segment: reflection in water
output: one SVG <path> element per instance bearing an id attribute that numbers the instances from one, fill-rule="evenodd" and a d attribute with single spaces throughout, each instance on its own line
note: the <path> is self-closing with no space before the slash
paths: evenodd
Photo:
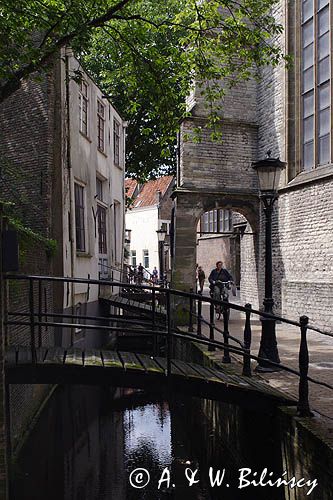
<path id="1" fill-rule="evenodd" d="M 11 485 L 10 500 L 158 500 L 162 499 L 189 500 L 208 500 L 212 499 L 233 500 L 244 497 L 248 500 L 259 499 L 258 491 L 239 497 L 237 490 L 229 491 L 225 488 L 209 490 L 206 479 L 209 475 L 200 474 L 200 483 L 189 488 L 185 473 L 185 468 L 208 470 L 210 464 L 206 464 L 207 448 L 213 446 L 216 451 L 216 463 L 220 468 L 225 467 L 232 473 L 232 460 L 224 448 L 221 452 L 218 438 L 213 444 L 211 440 L 211 430 L 203 430 L 202 416 L 198 415 L 199 428 L 183 410 L 189 405 L 172 402 L 151 403 L 142 401 L 142 393 L 107 388 L 66 386 L 58 389 L 47 406 L 13 468 Z M 129 484 L 130 473 L 139 467 L 149 471 L 150 481 L 146 487 L 138 490 Z M 158 483 L 165 468 L 169 469 L 171 479 L 170 486 L 165 479 L 158 490 Z M 270 495 L 270 500 L 275 500 L 274 496 Z M 138 477 L 139 482 L 145 479 Z"/>
<path id="2" fill-rule="evenodd" d="M 123 391 L 112 389 L 72 386 L 58 389 L 47 406 L 13 468 L 10 495 L 10 500 L 138 500 L 142 499 L 157 500 L 167 498 L 189 498 L 193 499 L 208 498 L 208 494 L 203 497 L 198 495 L 199 490 L 192 488 L 186 497 L 182 487 L 183 477 L 177 484 L 177 488 L 167 488 L 166 480 L 158 490 L 158 482 L 165 467 L 169 467 L 171 477 L 177 477 L 177 467 L 187 461 L 177 458 L 177 450 L 186 450 L 186 443 L 178 435 L 176 441 L 173 436 L 172 421 L 177 415 L 171 415 L 168 403 L 143 403 L 140 397 L 138 402 L 133 391 Z M 150 474 L 150 482 L 145 488 L 137 489 L 130 485 L 129 478 L 132 471 L 139 467 L 147 469 Z"/>

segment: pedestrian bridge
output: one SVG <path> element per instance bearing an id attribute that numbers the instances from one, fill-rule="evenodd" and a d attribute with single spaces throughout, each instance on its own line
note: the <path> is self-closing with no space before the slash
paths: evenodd
<path id="1" fill-rule="evenodd" d="M 253 408 L 296 404 L 300 416 L 311 416 L 308 398 L 308 381 L 333 389 L 330 385 L 308 377 L 309 360 L 307 342 L 308 317 L 304 316 L 297 322 L 252 309 L 250 304 L 241 306 L 193 293 L 152 286 L 82 278 L 16 275 L 3 274 L 4 280 L 27 281 L 27 305 L 18 311 L 5 310 L 5 372 L 7 384 L 37 383 L 42 384 L 56 383 L 63 384 L 104 384 L 119 387 L 139 388 L 154 391 L 159 395 L 170 391 L 189 394 L 195 396 L 235 403 Z M 44 345 L 41 333 L 42 328 L 52 328 L 89 331 L 104 331 L 115 335 L 133 334 L 139 338 L 149 335 L 153 338 L 152 355 L 122 350 L 100 350 L 68 348 Z M 300 331 L 299 371 L 272 360 L 264 342 L 263 347 L 264 357 L 251 354 L 251 317 L 262 317 L 296 326 Z M 43 287 L 59 283 L 77 283 L 88 287 L 97 286 L 101 291 L 99 300 L 108 302 L 117 309 L 104 317 L 86 316 L 50 311 L 42 307 Z M 266 382 L 252 376 L 251 360 L 257 361 L 261 367 L 275 368 L 288 371 L 299 378 L 299 397 L 297 401 L 269 386 Z M 209 351 L 223 350 L 223 364 L 204 366 L 191 362 L 181 354 L 190 343 L 198 344 Z M 235 309 L 244 315 L 244 335 L 243 342 L 229 334 L 229 309 Z M 26 331 L 30 339 L 26 338 L 25 346 L 12 345 L 10 331 L 12 326 Z M 231 369 L 231 355 L 239 358 L 242 375 Z M 131 293 L 135 297 L 145 292 L 145 305 L 140 308 L 137 301 L 127 298 Z M 205 320 L 202 314 L 203 303 L 209 307 L 209 321 Z M 223 314 L 223 323 L 215 321 L 216 306 Z M 202 323 L 209 327 L 209 338 L 202 336 Z M 216 340 L 216 332 L 223 334 L 223 342 Z M 113 292 L 114 288 L 119 292 L 116 299 Z M 127 317 L 122 314 L 124 310 L 130 313 Z M 183 322 L 180 329 L 179 318 Z"/>
<path id="2" fill-rule="evenodd" d="M 116 387 L 126 387 L 146 389 L 161 394 L 171 391 L 184 393 L 209 399 L 220 400 L 263 409 L 279 405 L 295 405 L 296 401 L 275 390 L 263 382 L 256 381 L 251 378 L 229 373 L 225 370 L 205 367 L 194 363 L 188 363 L 175 359 L 170 359 L 170 373 L 168 370 L 166 358 L 129 352 L 104 350 L 90 350 L 55 348 L 37 348 L 33 354 L 29 347 L 18 347 L 12 346 L 7 350 L 5 363 L 7 383 L 14 384 L 57 384 L 110 385 Z"/>

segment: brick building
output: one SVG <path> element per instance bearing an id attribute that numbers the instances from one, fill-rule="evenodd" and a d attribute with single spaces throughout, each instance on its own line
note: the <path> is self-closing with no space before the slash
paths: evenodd
<path id="1" fill-rule="evenodd" d="M 124 215 L 125 123 L 110 102 L 106 100 L 98 87 L 79 65 L 69 49 L 65 49 L 55 61 L 53 69 L 40 81 L 24 81 L 22 87 L 0 106 L 1 135 L 0 140 L 0 161 L 1 169 L 0 198 L 16 203 L 16 213 L 26 226 L 46 238 L 54 238 L 57 243 L 57 252 L 51 256 L 43 244 L 31 240 L 25 241 L 21 255 L 20 272 L 29 274 L 99 278 L 99 274 L 108 275 L 109 267 L 121 268 L 123 259 Z M 72 314 L 96 314 L 99 308 L 97 287 L 74 285 L 69 287 L 59 284 L 55 287 L 43 284 L 40 296 L 36 287 L 36 308 L 39 301 L 44 311 L 68 312 Z M 14 447 L 49 391 L 47 386 L 17 386 L 10 388 L 11 420 L 11 434 Z M 38 330 L 37 345 L 77 345 L 84 342 L 90 342 L 84 329 L 73 329 L 66 333 L 43 327 Z M 10 287 L 10 310 L 28 312 L 28 288 L 21 282 Z M 28 345 L 30 341 L 29 331 L 24 327 L 12 327 L 8 333 L 8 344 Z M 77 80 L 71 77 L 79 74 L 81 78 Z"/>
<path id="2" fill-rule="evenodd" d="M 294 64 L 289 70 L 282 64 L 275 68 L 268 67 L 262 71 L 261 82 L 250 81 L 239 85 L 225 96 L 222 113 L 222 143 L 215 143 L 210 140 L 209 131 L 204 130 L 202 143 L 197 144 L 189 138 L 194 127 L 205 126 L 207 111 L 202 103 L 200 91 L 195 89 L 190 99 L 191 115 L 182 122 L 180 138 L 180 157 L 175 195 L 176 210 L 174 286 L 186 288 L 193 286 L 196 257 L 195 235 L 198 221 L 204 212 L 219 208 L 231 209 L 246 218 L 248 224 L 240 237 L 241 294 L 244 303 L 249 302 L 256 306 L 262 304 L 263 294 L 264 258 L 263 213 L 259 202 L 257 179 L 251 166 L 253 162 L 264 158 L 267 150 L 287 163 L 279 188 L 279 198 L 275 205 L 273 217 L 273 270 L 275 311 L 294 318 L 306 313 L 312 322 L 332 329 L 333 319 L 333 230 L 332 206 L 333 202 L 332 87 L 332 0 L 293 2 L 281 0 L 274 7 L 273 14 L 284 27 L 284 32 L 274 41 L 284 50 L 294 56 Z"/>

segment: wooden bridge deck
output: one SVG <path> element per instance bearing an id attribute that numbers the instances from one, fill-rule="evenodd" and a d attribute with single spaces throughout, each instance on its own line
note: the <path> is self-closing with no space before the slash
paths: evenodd
<path id="1" fill-rule="evenodd" d="M 65 349 L 60 347 L 52 348 L 45 347 L 36 349 L 36 362 L 32 361 L 32 353 L 30 347 L 12 346 L 7 349 L 5 366 L 6 372 L 6 382 L 10 384 L 35 383 L 53 383 L 90 385 L 105 384 L 117 387 L 129 387 L 146 389 L 161 394 L 169 392 L 184 392 L 190 395 L 229 402 L 253 408 L 270 408 L 282 405 L 295 405 L 296 401 L 264 383 L 259 382 L 251 378 L 229 374 L 224 371 L 201 366 L 193 363 L 186 363 L 175 359 L 171 360 L 171 376 L 166 375 L 166 359 L 161 357 L 155 357 L 131 352 L 81 349 L 71 348 Z"/>
<path id="2" fill-rule="evenodd" d="M 114 306 L 118 307 L 121 309 L 133 311 L 137 311 L 148 314 L 152 314 L 152 305 L 148 303 L 136 300 L 117 294 L 108 297 L 104 297 L 100 299 L 108 302 Z M 165 316 L 166 314 L 166 310 L 164 306 L 156 305 L 155 311 L 156 315 L 160 315 Z"/>

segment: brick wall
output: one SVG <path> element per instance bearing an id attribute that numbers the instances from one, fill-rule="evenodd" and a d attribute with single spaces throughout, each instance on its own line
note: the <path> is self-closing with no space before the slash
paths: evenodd
<path id="1" fill-rule="evenodd" d="M 212 142 L 210 136 L 211 131 L 203 128 L 201 142 L 197 143 L 191 138 L 193 128 L 206 123 L 198 119 L 194 120 L 186 120 L 182 125 L 181 132 L 185 140 L 181 142 L 181 165 L 180 186 L 188 188 L 194 188 L 201 190 L 204 185 L 205 190 L 241 190 L 245 188 L 255 190 L 257 186 L 257 179 L 250 163 L 256 159 L 257 135 L 257 128 L 249 124 L 224 122 L 222 128 L 223 140 L 219 142 Z"/>
<path id="2" fill-rule="evenodd" d="M 53 159 L 54 103 L 55 91 L 52 74 L 39 83 L 33 82 L 25 82 L 20 89 L 0 106 L 1 137 L 0 144 L 0 161 L 2 165 L 1 173 L 0 196 L 15 203 L 15 212 L 27 226 L 45 237 L 51 237 L 52 199 L 52 180 L 54 165 Z M 22 434 L 48 392 L 48 386 L 14 385 L 10 390 L 12 444 L 15 448 Z M 32 274 L 52 274 L 52 259 L 48 257 L 44 246 L 37 242 L 28 240 L 21 247 L 20 272 Z M 25 282 L 13 282 L 9 288 L 9 310 L 23 312 L 28 312 L 28 288 Z M 30 338 L 29 329 L 21 326 L 8 328 L 8 344 L 28 345 Z M 42 290 L 42 304 L 50 311 L 53 301 L 52 291 L 50 286 L 46 286 L 46 294 Z M 51 329 L 42 328 L 41 333 L 42 343 L 52 345 L 53 333 Z M 36 343 L 38 343 L 38 332 L 36 332 Z M 36 308 L 38 302 L 36 297 Z"/>
<path id="3" fill-rule="evenodd" d="M 282 309 L 283 314 L 294 317 L 303 314 L 309 315 L 311 322 L 333 329 L 333 220 L 331 215 L 333 208 L 333 181 L 329 179 L 323 179 L 311 184 L 302 185 L 297 189 L 281 193 L 275 216 L 275 222 L 273 227 L 274 273 L 277 305 Z"/>
<path id="4" fill-rule="evenodd" d="M 203 237 L 198 240 L 197 251 L 197 264 L 202 267 L 206 275 L 206 284 L 208 284 L 208 278 L 210 271 L 216 267 L 216 262 L 221 259 L 225 267 L 233 274 L 233 268 L 232 270 L 233 263 L 231 253 L 230 237 L 226 236 L 211 236 L 207 237 Z"/>

